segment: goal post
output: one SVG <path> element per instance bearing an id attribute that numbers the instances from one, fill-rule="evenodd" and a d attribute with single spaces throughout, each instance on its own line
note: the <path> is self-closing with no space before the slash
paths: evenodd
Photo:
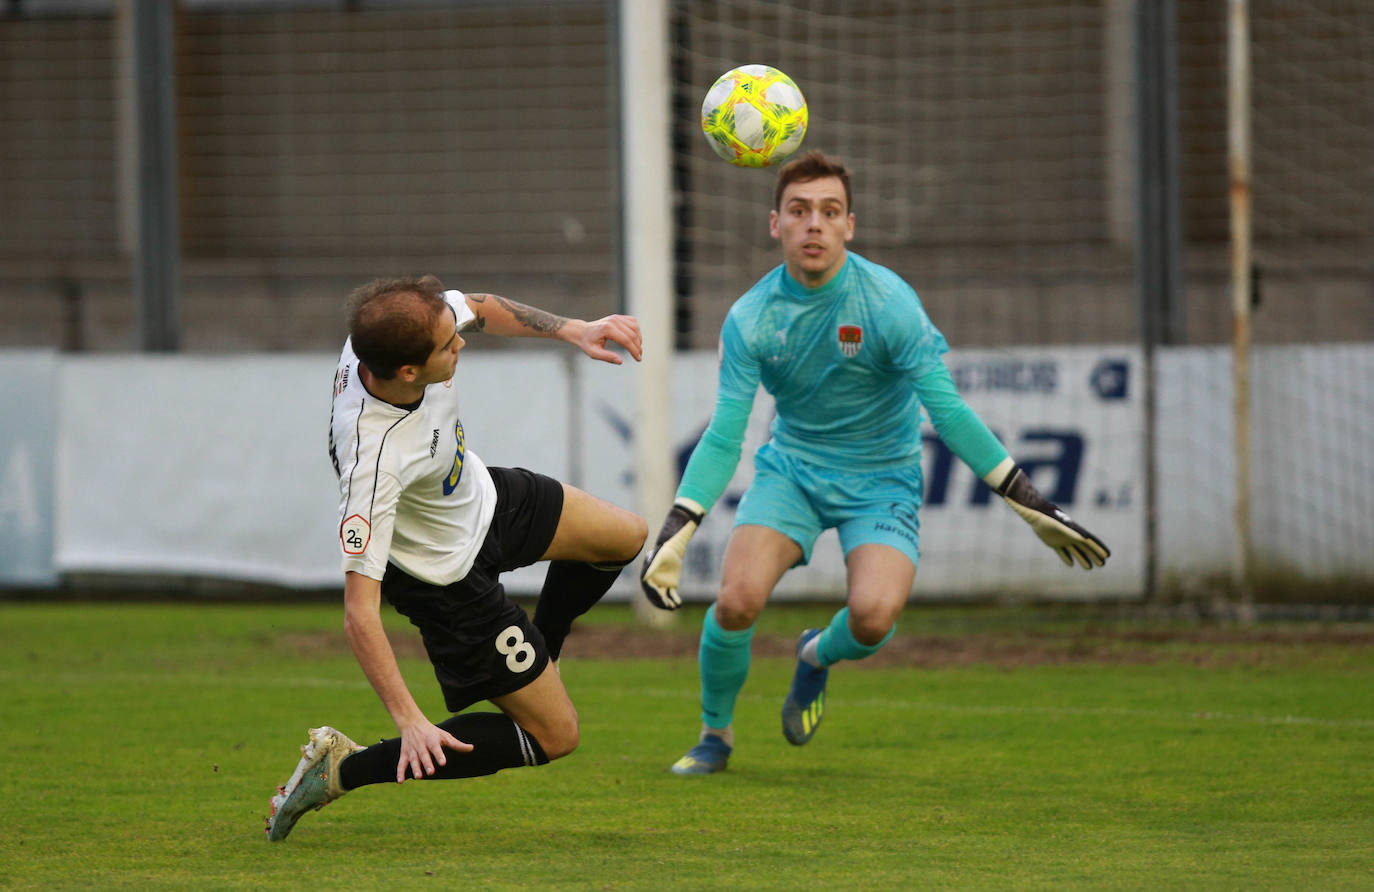
<path id="1" fill-rule="evenodd" d="M 668 11 L 667 0 L 620 0 L 618 11 L 618 36 L 622 202 L 621 207 L 622 283 L 627 311 L 638 318 L 643 338 L 643 357 L 637 370 L 632 431 L 633 465 L 639 511 L 653 528 L 671 504 L 676 486 L 671 421 L 673 406 L 670 369 L 674 344 L 673 321 L 671 148 Z M 657 624 L 672 615 L 651 608 L 642 597 L 631 595 L 640 619 Z"/>

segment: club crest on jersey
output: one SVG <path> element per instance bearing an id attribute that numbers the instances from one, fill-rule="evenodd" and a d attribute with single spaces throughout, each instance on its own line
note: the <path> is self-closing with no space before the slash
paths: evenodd
<path id="1" fill-rule="evenodd" d="M 355 514 L 348 517 L 341 526 L 341 543 L 344 553 L 351 555 L 360 555 L 364 552 L 370 539 L 370 523 L 360 515 Z"/>
<path id="2" fill-rule="evenodd" d="M 860 326 L 843 325 L 838 328 L 838 340 L 840 348 L 845 355 L 851 358 L 856 356 L 861 349 L 863 332 Z"/>

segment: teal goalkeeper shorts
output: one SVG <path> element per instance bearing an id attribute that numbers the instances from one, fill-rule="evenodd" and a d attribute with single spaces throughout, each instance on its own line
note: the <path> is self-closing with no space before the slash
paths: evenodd
<path id="1" fill-rule="evenodd" d="M 919 556 L 918 513 L 923 491 L 923 477 L 920 463 L 873 471 L 844 471 L 812 464 L 780 452 L 770 442 L 763 445 L 754 456 L 755 474 L 737 509 L 735 525 L 753 524 L 772 528 L 796 542 L 804 552 L 799 566 L 809 563 L 815 541 L 824 530 L 835 527 L 845 556 L 858 545 L 877 544 L 891 546 L 906 554 L 915 566 Z"/>

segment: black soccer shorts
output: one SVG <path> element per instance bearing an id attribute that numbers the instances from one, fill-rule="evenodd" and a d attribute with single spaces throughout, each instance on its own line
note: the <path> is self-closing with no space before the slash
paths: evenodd
<path id="1" fill-rule="evenodd" d="M 515 692 L 537 679 L 547 666 L 549 655 L 541 633 L 535 628 L 525 611 L 507 596 L 498 574 L 538 562 L 552 541 L 563 509 L 563 488 L 557 480 L 525 469 L 489 468 L 497 493 L 495 513 L 486 537 L 470 571 L 462 580 L 440 587 L 413 577 L 389 563 L 381 585 L 385 598 L 419 630 L 449 710 L 456 713 L 477 702 Z"/>

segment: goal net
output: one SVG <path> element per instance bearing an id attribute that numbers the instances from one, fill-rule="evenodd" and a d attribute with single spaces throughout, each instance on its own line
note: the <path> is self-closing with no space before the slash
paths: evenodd
<path id="1" fill-rule="evenodd" d="M 1069 574 L 928 435 L 919 591 L 927 594 L 1092 597 L 1139 594 L 1152 584 L 1164 595 L 1227 586 L 1237 530 L 1231 353 L 1230 247 L 1225 4 L 1177 1 L 1177 132 L 1183 279 L 1181 339 L 1152 352 L 1158 426 L 1149 449 L 1139 286 L 1135 4 L 1121 0 L 971 0 L 934 4 L 879 0 L 780 2 L 765 0 L 674 0 L 680 345 L 711 350 L 728 305 L 781 258 L 766 228 L 774 177 L 719 162 L 694 123 L 703 91 L 723 72 L 741 63 L 769 63 L 792 76 L 810 103 L 810 129 L 802 147 L 840 155 L 854 171 L 855 250 L 910 281 L 953 349 L 948 361 L 966 397 L 1021 461 L 1035 464 L 1034 481 L 1115 549 L 1106 573 Z M 1353 0 L 1287 1 L 1252 9 L 1255 260 L 1261 301 L 1254 314 L 1252 504 L 1255 584 L 1271 597 L 1337 597 L 1374 574 L 1374 500 L 1368 493 L 1374 341 L 1374 166 L 1374 6 Z"/>

